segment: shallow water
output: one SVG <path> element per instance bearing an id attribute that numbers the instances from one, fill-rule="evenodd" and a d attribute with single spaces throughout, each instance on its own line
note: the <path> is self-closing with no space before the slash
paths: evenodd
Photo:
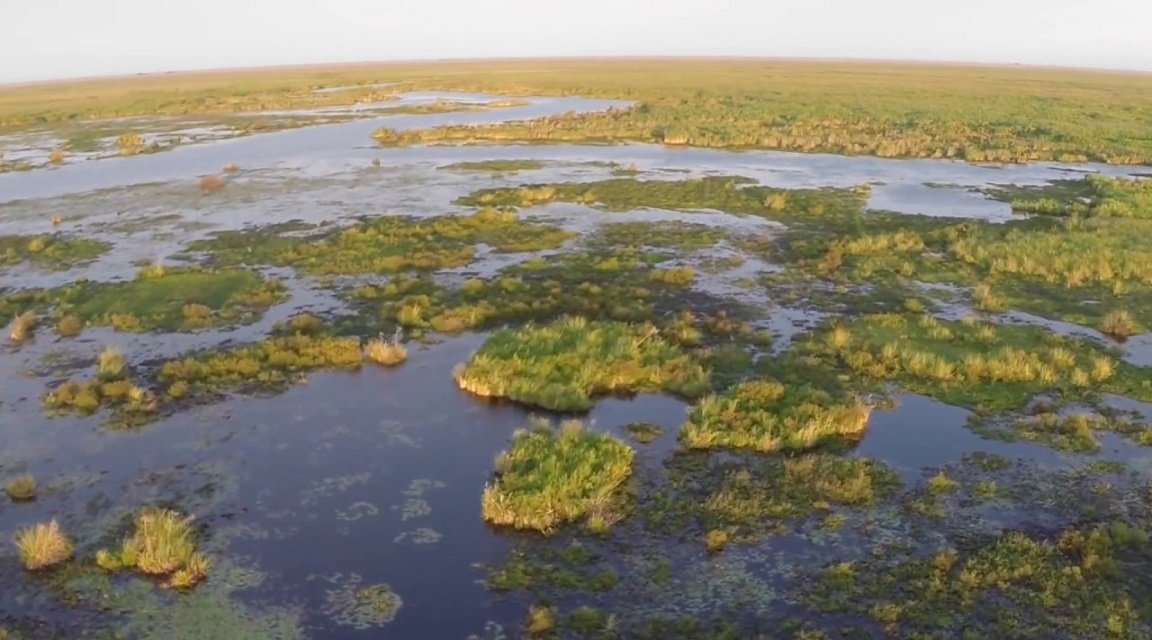
<path id="1" fill-rule="evenodd" d="M 0 349 L 0 480 L 27 470 L 48 483 L 68 482 L 30 505 L 0 504 L 0 533 L 55 516 L 71 528 L 109 528 L 121 511 L 152 501 L 180 497 L 201 524 L 231 542 L 223 547 L 269 574 L 269 580 L 244 598 L 290 604 L 302 612 L 310 638 L 374 638 L 379 631 L 337 625 L 323 610 L 331 576 L 358 574 L 364 586 L 385 582 L 403 598 L 403 608 L 384 631 L 391 638 L 465 638 L 494 620 L 513 628 L 523 620 L 528 603 L 522 596 L 496 596 L 481 585 L 476 562 L 499 563 L 514 546 L 546 547 L 540 536 L 493 531 L 480 518 L 480 496 L 498 454 L 532 413 L 515 405 L 487 403 L 455 389 L 450 371 L 482 343 L 483 335 L 456 337 L 423 349 L 411 344 L 409 362 L 397 369 L 317 374 L 279 396 L 231 400 L 178 413 L 137 433 L 110 433 L 101 426 L 102 417 L 44 419 L 39 398 L 50 381 L 91 371 L 100 349 L 109 344 L 122 348 L 134 361 L 167 358 L 192 350 L 254 341 L 300 309 L 328 312 L 344 308 L 331 290 L 280 268 L 264 270 L 289 282 L 292 298 L 246 328 L 183 334 L 124 334 L 92 328 L 75 340 L 57 340 L 49 333 L 18 349 Z M 57 272 L 18 267 L 0 272 L 0 287 L 50 286 L 82 277 L 107 281 L 132 277 L 138 260 L 173 260 L 187 242 L 216 230 L 287 221 L 339 221 L 366 214 L 434 215 L 460 210 L 452 200 L 479 187 L 608 178 L 612 168 L 588 163 L 635 164 L 644 179 L 677 179 L 686 175 L 744 175 L 778 187 L 846 187 L 872 182 L 872 209 L 1003 221 L 1011 217 L 1008 207 L 969 190 L 994 184 L 1042 184 L 1078 170 L 1128 176 L 1141 169 L 1088 165 L 976 166 L 958 162 L 676 148 L 640 144 L 588 147 L 573 145 L 377 148 L 369 136 L 376 127 L 422 128 L 438 124 L 481 123 L 619 106 L 620 102 L 574 98 L 529 98 L 531 105 L 485 111 L 371 118 L 181 147 L 165 153 L 70 164 L 57 168 L 0 175 L 0 234 L 47 232 L 53 212 L 65 217 L 65 229 L 116 243 L 114 251 L 95 264 Z M 885 461 L 912 486 L 925 469 L 957 463 L 966 452 L 983 451 L 1057 467 L 1084 461 L 1035 444 L 988 442 L 966 428 L 969 411 L 905 393 L 892 411 L 873 411 L 868 432 L 853 453 Z M 634 603 L 636 609 L 699 608 L 731 590 L 752 591 L 780 578 L 775 556 L 795 547 L 811 555 L 810 540 L 774 540 L 710 561 L 695 540 L 663 550 L 682 562 L 685 602 L 652 598 Z M 751 259 L 721 274 L 701 274 L 695 288 L 762 312 L 753 322 L 777 335 L 776 350 L 824 317 L 821 313 L 779 304 L 762 291 L 739 283 L 777 268 L 766 260 Z M 676 435 L 689 407 L 679 399 L 644 395 L 631 399 L 603 399 L 587 417 L 593 427 L 627 438 L 621 427 L 630 422 L 656 422 L 665 433 L 652 444 L 637 446 L 640 467 L 654 474 L 677 447 Z M 776 223 L 715 213 L 647 210 L 611 215 L 611 221 L 697 221 L 742 234 L 772 233 Z M 582 205 L 553 204 L 526 212 L 586 234 L 605 217 Z M 545 168 L 501 175 L 440 169 L 456 161 L 541 159 Z M 217 172 L 228 162 L 242 166 L 221 193 L 206 197 L 196 191 L 197 176 Z M 0 616 L 53 618 L 50 605 L 27 606 L 9 591 L 0 598 Z M 488 274 L 529 256 L 494 254 L 443 275 Z M 1105 436 L 1103 457 L 1148 466 L 1148 456 L 1128 442 Z M 481 103 L 497 97 L 459 94 L 406 94 L 390 106 L 443 99 Z M 0 580 L 24 580 L 7 544 L 0 554 Z M 1124 345 L 1135 364 L 1151 364 L 1148 335 Z M 624 548 L 619 565 L 642 564 L 646 549 Z M 1049 328 L 1101 337 L 1091 330 L 1048 323 Z M 63 363 L 44 365 L 53 354 L 63 354 Z M 1011 320 L 1031 322 L 1042 320 L 1017 314 Z"/>

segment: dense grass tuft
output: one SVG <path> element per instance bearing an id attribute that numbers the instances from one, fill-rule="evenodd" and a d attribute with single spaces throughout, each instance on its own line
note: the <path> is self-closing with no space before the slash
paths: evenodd
<path id="1" fill-rule="evenodd" d="M 53 520 L 46 524 L 42 523 L 21 530 L 17 533 L 16 542 L 22 562 L 27 570 L 32 571 L 43 569 L 63 563 L 72 557 L 74 550 L 73 543 L 61 529 L 57 521 Z"/>
<path id="2" fill-rule="evenodd" d="M 782 450 L 804 450 L 830 441 L 860 437 L 867 427 L 871 407 L 857 400 L 836 400 L 830 394 L 808 387 L 787 386 L 771 380 L 756 380 L 737 385 L 724 394 L 706 397 L 694 408 L 681 432 L 681 441 L 691 449 L 742 448 L 767 452 Z"/>
<path id="3" fill-rule="evenodd" d="M 688 397 L 698 397 L 709 389 L 708 373 L 681 349 L 662 338 L 654 325 L 607 322 L 592 322 L 579 318 L 570 318 L 546 325 L 532 325 L 519 330 L 497 332 L 464 364 L 457 367 L 453 375 L 461 388 L 481 396 L 506 398 L 529 405 L 560 411 L 586 411 L 592 407 L 594 397 L 603 394 L 665 391 Z"/>
<path id="4" fill-rule="evenodd" d="M 499 455 L 496 461 L 496 480 L 483 491 L 482 504 L 484 520 L 496 525 L 550 532 L 560 525 L 583 518 L 587 526 L 594 530 L 603 530 L 618 518 L 617 511 L 620 489 L 630 476 L 634 451 L 625 444 L 609 436 L 584 429 L 578 421 L 566 422 L 559 430 L 540 425 L 516 432 L 510 449 Z"/>

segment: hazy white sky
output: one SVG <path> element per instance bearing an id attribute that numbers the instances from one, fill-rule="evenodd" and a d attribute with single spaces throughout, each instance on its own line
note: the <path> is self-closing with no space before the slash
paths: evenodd
<path id="1" fill-rule="evenodd" d="M 716 55 L 792 57 L 859 57 L 1065 65 L 1152 70 L 1152 0 L 667 0 L 581 0 L 561 3 L 533 0 L 89 0 L 0 0 L 0 82 L 96 75 L 252 65 L 470 57 L 597 55 Z"/>

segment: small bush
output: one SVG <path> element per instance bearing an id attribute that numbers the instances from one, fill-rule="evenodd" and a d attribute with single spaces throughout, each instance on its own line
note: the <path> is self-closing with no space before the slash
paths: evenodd
<path id="1" fill-rule="evenodd" d="M 16 542 L 22 562 L 27 570 L 34 571 L 57 565 L 66 561 L 72 557 L 74 550 L 72 542 L 60 528 L 55 519 L 46 524 L 41 523 L 21 530 L 16 537 Z"/>

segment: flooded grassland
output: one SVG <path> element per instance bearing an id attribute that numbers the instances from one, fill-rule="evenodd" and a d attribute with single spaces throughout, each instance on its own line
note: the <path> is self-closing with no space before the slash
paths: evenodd
<path id="1" fill-rule="evenodd" d="M 366 89 L 368 113 L 329 106 L 248 114 L 307 126 L 172 146 L 161 154 L 117 152 L 120 126 L 159 130 L 140 120 L 89 134 L 94 161 L 40 159 L 0 175 L 0 313 L 8 323 L 0 356 L 0 581 L 0 638 L 331 639 L 356 638 L 1152 638 L 1147 572 L 1152 551 L 1152 245 L 1152 183 L 1134 177 L 1149 168 L 1111 164 L 1010 164 L 695 148 L 639 143 L 608 146 L 570 143 L 558 132 L 550 144 L 423 145 L 466 138 L 459 127 L 628 108 L 621 100 L 395 93 L 387 86 Z M 49 149 L 33 132 L 0 141 L 9 148 Z"/>

